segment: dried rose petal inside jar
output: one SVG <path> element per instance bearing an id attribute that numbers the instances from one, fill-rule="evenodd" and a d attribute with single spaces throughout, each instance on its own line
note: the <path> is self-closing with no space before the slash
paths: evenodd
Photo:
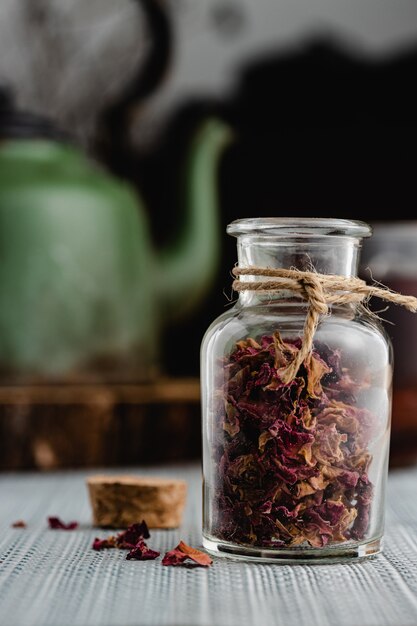
<path id="1" fill-rule="evenodd" d="M 220 537 L 256 546 L 297 546 L 305 543 L 314 547 L 352 539 L 363 539 L 368 526 L 372 489 L 367 473 L 371 458 L 367 448 L 376 420 L 368 410 L 356 408 L 356 397 L 361 388 L 340 366 L 340 354 L 323 346 L 317 346 L 308 365 L 302 367 L 294 380 L 288 384 L 281 383 L 279 363 L 283 368 L 300 345 L 298 341 L 284 342 L 277 332 L 274 336 L 263 336 L 258 343 L 253 338 L 239 342 L 224 365 L 229 377 L 218 391 L 216 422 L 218 444 L 216 448 L 220 474 L 217 485 L 218 514 L 214 523 L 215 530 Z"/>

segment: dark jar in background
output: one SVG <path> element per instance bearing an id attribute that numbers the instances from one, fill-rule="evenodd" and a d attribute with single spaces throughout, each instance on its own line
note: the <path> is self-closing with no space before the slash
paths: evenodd
<path id="1" fill-rule="evenodd" d="M 390 460 L 391 466 L 407 465 L 417 463 L 417 317 L 408 313 L 404 308 L 395 306 L 386 307 L 386 303 L 374 299 L 371 305 L 374 311 L 380 311 L 381 318 L 387 321 L 386 330 L 393 343 L 395 359 L 393 390 L 392 427 Z M 370 277 L 403 294 L 417 296 L 417 221 L 411 222 L 373 223 L 373 237 L 364 243 L 361 267 L 361 277 L 369 281 Z"/>
<path id="2" fill-rule="evenodd" d="M 322 317 L 314 336 L 313 350 L 290 382 L 283 382 L 283 371 L 301 346 L 307 303 L 294 296 L 294 292 L 282 291 L 241 291 L 237 303 L 214 322 L 206 333 L 202 347 L 203 462 L 204 481 L 203 544 L 206 549 L 217 554 L 267 561 L 338 561 L 373 555 L 380 551 L 384 522 L 385 490 L 388 460 L 391 406 L 392 352 L 389 340 L 377 319 L 355 303 L 330 306 L 330 315 Z M 227 232 L 237 238 L 239 266 L 309 270 L 348 277 L 356 275 L 362 238 L 371 235 L 367 224 L 345 220 L 275 218 L 240 220 L 229 225 Z M 262 277 L 242 276 L 240 280 L 262 280 Z"/>

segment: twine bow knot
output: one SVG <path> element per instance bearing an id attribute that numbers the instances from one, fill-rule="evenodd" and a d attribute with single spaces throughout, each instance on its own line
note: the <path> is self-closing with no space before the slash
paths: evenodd
<path id="1" fill-rule="evenodd" d="M 238 292 L 244 291 L 269 292 L 291 291 L 297 296 L 308 302 L 308 307 L 303 332 L 302 345 L 291 362 L 279 374 L 283 382 L 287 383 L 294 379 L 300 367 L 310 356 L 312 350 L 314 335 L 321 316 L 327 315 L 329 311 L 329 305 L 335 304 L 358 303 L 375 295 L 386 301 L 402 306 L 413 312 L 417 312 L 417 298 L 400 294 L 387 288 L 368 284 L 359 278 L 317 273 L 313 271 L 290 270 L 281 268 L 266 268 L 251 266 L 253 267 L 236 267 L 231 271 L 236 278 L 233 283 L 233 289 Z M 255 276 L 268 279 L 257 281 L 240 281 L 239 276 Z"/>
<path id="2" fill-rule="evenodd" d="M 326 315 L 328 312 L 328 308 L 322 284 L 317 276 L 312 272 L 300 277 L 299 282 L 304 291 L 304 297 L 309 303 L 310 307 L 316 311 L 320 315 Z"/>

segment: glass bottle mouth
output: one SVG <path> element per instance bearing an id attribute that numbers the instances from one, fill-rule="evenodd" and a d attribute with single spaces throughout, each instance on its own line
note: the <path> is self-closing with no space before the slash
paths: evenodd
<path id="1" fill-rule="evenodd" d="M 355 238 L 361 238 L 368 237 L 372 234 L 372 230 L 370 226 L 364 222 L 346 219 L 330 218 L 272 217 L 263 218 L 261 217 L 235 220 L 227 226 L 227 234 L 237 237 L 247 235 L 252 235 L 257 237 L 302 238 L 307 238 L 329 236 L 335 236 Z"/>

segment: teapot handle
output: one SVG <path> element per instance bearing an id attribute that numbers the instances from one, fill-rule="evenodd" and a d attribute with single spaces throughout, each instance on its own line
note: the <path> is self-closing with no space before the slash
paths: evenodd
<path id="1" fill-rule="evenodd" d="M 127 87 L 121 98 L 121 107 L 123 108 L 140 99 L 147 97 L 157 88 L 164 77 L 167 71 L 171 57 L 173 46 L 173 38 L 171 21 L 167 10 L 165 6 L 167 0 L 135 0 L 136 3 L 142 6 L 148 25 L 152 42 L 145 60 L 139 73 Z"/>
<path id="2" fill-rule="evenodd" d="M 161 83 L 168 69 L 173 50 L 173 38 L 172 27 L 168 11 L 165 6 L 165 0 L 135 0 L 137 5 L 141 5 L 149 28 L 151 43 L 145 59 L 142 64 L 137 74 L 124 89 L 114 105 L 107 109 L 103 116 L 100 124 L 104 133 L 98 133 L 104 137 L 105 145 L 100 145 L 99 152 L 104 153 L 105 160 L 111 160 L 111 154 L 126 146 L 126 135 L 128 127 L 130 111 L 133 105 L 149 97 Z"/>

